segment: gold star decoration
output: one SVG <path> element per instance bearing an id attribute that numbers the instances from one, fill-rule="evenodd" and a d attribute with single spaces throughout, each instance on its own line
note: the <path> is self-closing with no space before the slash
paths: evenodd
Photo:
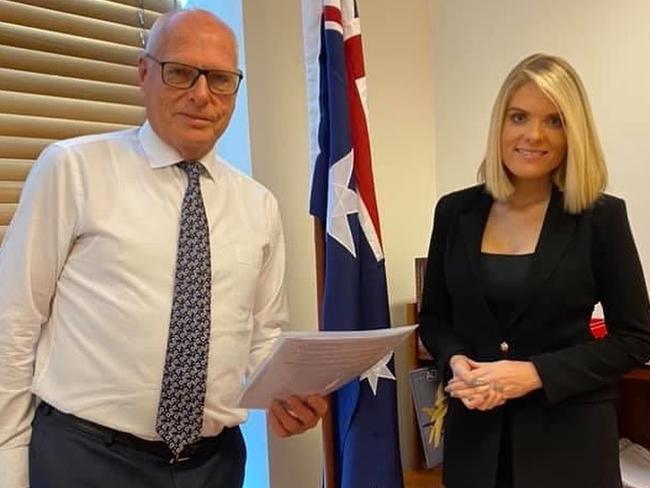
<path id="1" fill-rule="evenodd" d="M 429 422 L 424 425 L 427 426 L 431 426 L 428 441 L 429 444 L 434 443 L 434 447 L 438 447 L 440 443 L 442 435 L 443 420 L 447 412 L 447 399 L 444 393 L 442 382 L 439 382 L 436 392 L 434 407 L 425 407 L 422 409 L 425 414 L 429 416 Z"/>

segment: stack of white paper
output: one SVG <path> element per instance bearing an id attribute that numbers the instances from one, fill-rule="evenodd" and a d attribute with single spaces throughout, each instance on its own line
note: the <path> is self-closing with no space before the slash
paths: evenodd
<path id="1" fill-rule="evenodd" d="M 285 332 L 276 342 L 271 352 L 251 376 L 244 389 L 238 403 L 240 407 L 251 408 L 268 408 L 274 399 L 285 399 L 292 395 L 303 397 L 312 394 L 328 394 L 368 370 L 393 351 L 417 326 L 400 327 L 367 331 L 333 332 Z"/>
<path id="2" fill-rule="evenodd" d="M 628 439 L 622 438 L 619 443 L 620 459 L 621 472 L 623 481 L 624 488 L 650 488 L 650 452 L 643 447 L 634 443 Z"/>

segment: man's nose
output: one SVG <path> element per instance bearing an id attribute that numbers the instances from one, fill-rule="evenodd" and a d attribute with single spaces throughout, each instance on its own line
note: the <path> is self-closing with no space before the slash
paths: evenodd
<path id="1" fill-rule="evenodd" d="M 205 74 L 200 74 L 193 86 L 190 89 L 190 94 L 197 102 L 204 103 L 209 99 L 210 93 L 208 85 L 207 78 Z"/>

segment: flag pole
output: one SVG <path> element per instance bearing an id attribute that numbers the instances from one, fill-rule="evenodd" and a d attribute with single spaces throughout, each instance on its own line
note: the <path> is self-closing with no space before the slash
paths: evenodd
<path id="1" fill-rule="evenodd" d="M 323 488 L 337 488 L 336 483 L 334 444 L 334 435 L 333 410 L 331 404 L 332 398 L 330 394 L 326 399 L 328 404 L 328 410 L 322 421 L 323 445 Z M 324 326 L 322 318 L 325 269 L 325 229 L 322 220 L 313 216 L 314 226 L 314 235 L 316 270 L 317 301 L 319 330 L 324 330 Z"/>

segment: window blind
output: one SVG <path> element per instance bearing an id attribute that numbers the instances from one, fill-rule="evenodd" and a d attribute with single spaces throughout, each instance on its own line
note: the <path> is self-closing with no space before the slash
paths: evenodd
<path id="1" fill-rule="evenodd" d="M 15 210 L 24 181 L 34 161 L 45 146 L 56 140 L 82 135 L 121 129 L 140 124 L 145 116 L 137 80 L 137 57 L 142 48 L 146 32 L 160 15 L 174 7 L 175 0 L 0 0 L 0 243 Z"/>

